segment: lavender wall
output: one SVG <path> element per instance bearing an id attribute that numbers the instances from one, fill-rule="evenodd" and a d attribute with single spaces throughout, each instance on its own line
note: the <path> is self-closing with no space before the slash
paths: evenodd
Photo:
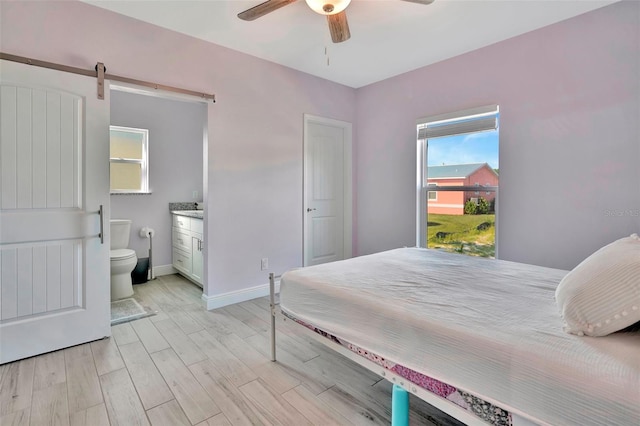
<path id="1" fill-rule="evenodd" d="M 0 6 L 0 49 L 5 52 L 90 69 L 99 61 L 103 61 L 111 73 L 197 90 L 216 93 L 218 103 L 209 105 L 204 189 L 207 214 L 205 232 L 207 263 L 204 268 L 208 278 L 204 293 L 210 296 L 268 283 L 266 273 L 260 270 L 260 259 L 268 256 L 271 271 L 279 273 L 302 264 L 302 152 L 303 114 L 307 113 L 352 122 L 355 118 L 355 90 L 206 42 L 147 24 L 76 1 L 12 2 L 1 1 Z"/>
<path id="2" fill-rule="evenodd" d="M 148 225 L 156 231 L 153 241 L 153 267 L 172 264 L 171 237 L 172 222 L 168 207 L 168 202 L 185 201 L 201 201 L 203 192 L 203 136 L 202 131 L 206 118 L 206 108 L 204 104 L 177 101 L 117 91 L 111 91 L 111 124 L 121 126 L 149 129 L 149 174 L 151 195 L 111 195 L 111 218 L 125 218 L 133 220 L 130 248 L 136 250 L 138 257 L 148 257 L 149 239 L 140 238 L 139 229 Z M 198 191 L 198 198 L 192 199 L 193 191 Z"/>
<path id="3" fill-rule="evenodd" d="M 569 269 L 605 243 L 640 230 L 637 213 L 640 208 L 640 68 L 640 2 L 631 1 L 618 3 L 536 31 L 430 66 L 362 88 L 357 91 L 357 148 L 356 165 L 358 254 L 364 254 L 415 243 L 415 172 L 416 156 L 415 123 L 417 118 L 495 103 L 500 104 L 500 190 L 498 236 L 499 258 Z"/>
<path id="4" fill-rule="evenodd" d="M 501 175 L 499 245 L 501 258 L 568 268 L 601 245 L 613 239 L 640 230 L 640 220 L 632 215 L 607 216 L 607 212 L 622 212 L 640 208 L 639 133 L 640 3 L 622 2 L 510 40 L 356 90 L 75 1 L 0 2 L 0 51 L 89 69 L 102 60 L 112 73 L 215 93 L 219 103 L 208 106 L 208 148 L 205 144 L 204 184 L 207 218 L 205 229 L 208 283 L 204 293 L 214 295 L 264 284 L 267 278 L 260 268 L 260 258 L 269 257 L 272 271 L 278 273 L 302 263 L 302 142 L 303 112 L 354 123 L 355 175 L 356 253 L 363 254 L 415 243 L 415 120 L 420 117 L 492 103 L 501 104 Z"/>

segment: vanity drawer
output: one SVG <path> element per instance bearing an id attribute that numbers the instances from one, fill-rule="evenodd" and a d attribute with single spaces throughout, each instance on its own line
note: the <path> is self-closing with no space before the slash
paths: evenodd
<path id="1" fill-rule="evenodd" d="M 189 231 L 191 228 L 191 219 L 188 217 L 183 216 L 179 215 L 173 215 L 173 227 L 179 228 L 183 230 Z"/>
<path id="2" fill-rule="evenodd" d="M 172 246 L 187 251 L 191 251 L 191 235 L 187 232 L 183 232 L 182 228 L 172 227 Z"/>
<path id="3" fill-rule="evenodd" d="M 195 218 L 191 218 L 191 231 L 196 233 L 203 234 L 203 220 Z"/>
<path id="4" fill-rule="evenodd" d="M 178 249 L 173 248 L 173 264 L 174 268 L 175 268 L 181 272 L 188 274 L 190 273 L 191 265 L 191 257 L 187 254 Z"/>

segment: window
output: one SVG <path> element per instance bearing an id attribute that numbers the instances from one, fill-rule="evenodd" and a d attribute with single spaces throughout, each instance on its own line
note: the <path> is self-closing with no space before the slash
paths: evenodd
<path id="1" fill-rule="evenodd" d="M 428 191 L 428 201 L 437 201 L 437 191 Z M 430 187 L 433 186 L 437 186 L 437 184 L 433 183 L 429 183 L 426 185 Z"/>
<path id="2" fill-rule="evenodd" d="M 149 169 L 148 158 L 148 139 L 149 133 L 147 129 L 142 129 L 114 126 L 110 126 L 110 183 L 111 193 L 149 193 L 148 171 Z"/>
<path id="3" fill-rule="evenodd" d="M 485 257 L 495 257 L 496 199 L 499 180 L 498 135 L 498 107 L 495 105 L 417 120 L 418 145 L 417 184 L 417 242 L 419 246 Z"/>

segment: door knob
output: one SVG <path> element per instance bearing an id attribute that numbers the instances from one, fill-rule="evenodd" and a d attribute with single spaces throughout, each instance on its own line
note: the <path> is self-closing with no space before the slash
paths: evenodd
<path id="1" fill-rule="evenodd" d="M 315 208 L 307 208 L 307 212 L 315 211 L 317 209 Z"/>

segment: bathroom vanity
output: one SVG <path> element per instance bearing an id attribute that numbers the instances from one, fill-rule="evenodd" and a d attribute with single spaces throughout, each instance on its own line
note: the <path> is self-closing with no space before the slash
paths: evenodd
<path id="1" fill-rule="evenodd" d="M 174 268 L 182 275 L 202 287 L 203 283 L 203 221 L 202 217 L 203 213 L 201 210 L 186 210 L 184 211 L 172 211 L 172 263 Z"/>

